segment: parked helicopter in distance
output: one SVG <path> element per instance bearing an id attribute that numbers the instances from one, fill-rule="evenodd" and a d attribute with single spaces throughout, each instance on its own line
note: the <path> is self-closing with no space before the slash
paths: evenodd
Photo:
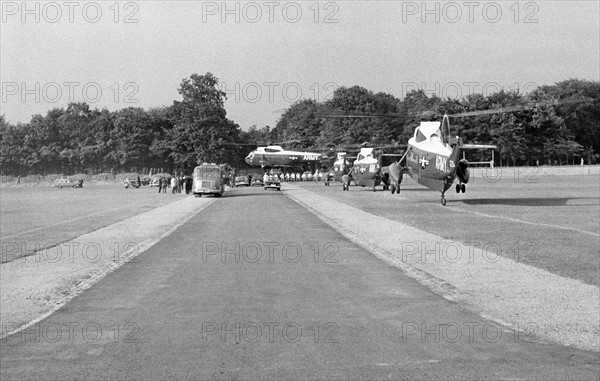
<path id="1" fill-rule="evenodd" d="M 350 172 L 352 165 L 353 161 L 357 158 L 348 156 L 346 152 L 337 152 L 336 159 L 326 175 L 325 181 L 325 185 L 329 187 L 331 181 L 342 182 L 342 177 Z"/>
<path id="2" fill-rule="evenodd" d="M 347 191 L 352 181 L 358 186 L 365 187 L 371 187 L 375 192 L 375 187 L 382 184 L 384 191 L 388 189 L 390 184 L 388 171 L 388 167 L 383 162 L 383 157 L 401 157 L 401 154 L 384 154 L 381 149 L 386 147 L 367 147 L 365 142 L 358 153 L 356 157 L 350 157 L 344 152 L 338 153 L 338 157 L 331 171 L 333 180 L 341 181 L 343 186 L 343 190 Z"/>
<path id="3" fill-rule="evenodd" d="M 317 165 L 323 158 L 323 154 L 314 152 L 307 152 L 284 150 L 281 146 L 273 145 L 263 147 L 259 147 L 249 153 L 245 159 L 246 163 L 252 166 L 271 167 L 300 167 L 306 164 L 312 164 Z"/>

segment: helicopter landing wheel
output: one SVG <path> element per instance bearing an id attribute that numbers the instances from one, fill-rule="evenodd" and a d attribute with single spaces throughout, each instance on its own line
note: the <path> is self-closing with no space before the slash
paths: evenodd
<path id="1" fill-rule="evenodd" d="M 441 200 L 441 204 L 444 206 L 446 206 L 446 200 L 444 196 L 442 196 Z"/>
<path id="2" fill-rule="evenodd" d="M 466 186 L 465 184 L 461 184 L 461 189 L 462 193 L 465 193 L 466 191 Z"/>
<path id="3" fill-rule="evenodd" d="M 456 193 L 460 193 L 461 189 L 461 185 L 460 184 L 456 184 L 456 188 L 454 189 L 456 189 Z"/>

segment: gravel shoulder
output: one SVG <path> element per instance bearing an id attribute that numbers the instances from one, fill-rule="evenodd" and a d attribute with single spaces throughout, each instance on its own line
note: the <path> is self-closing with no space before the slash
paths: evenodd
<path id="1" fill-rule="evenodd" d="M 158 242 L 187 221 L 203 208 L 214 202 L 215 198 L 201 198 L 187 197 L 183 199 L 134 216 L 63 243 L 59 245 L 13 261 L 2 264 L 0 268 L 0 319 L 2 338 L 23 329 L 41 320 L 64 305 L 70 300 L 119 267 L 130 261 L 136 261 L 139 254 Z"/>
<path id="2" fill-rule="evenodd" d="M 596 286 L 556 275 L 544 270 L 470 246 L 434 235 L 397 221 L 393 221 L 370 213 L 288 183 L 283 186 L 286 194 L 313 212 L 323 220 L 350 239 L 363 246 L 385 261 L 402 269 L 407 273 L 446 298 L 457 302 L 487 318 L 543 340 L 588 350 L 600 351 L 600 289 Z"/>

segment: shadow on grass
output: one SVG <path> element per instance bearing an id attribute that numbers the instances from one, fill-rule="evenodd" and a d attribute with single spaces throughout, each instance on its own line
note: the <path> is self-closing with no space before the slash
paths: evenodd
<path id="1" fill-rule="evenodd" d="M 493 198 L 477 199 L 451 200 L 454 202 L 462 202 L 469 205 L 499 205 L 522 206 L 596 206 L 600 205 L 598 198 L 590 198 L 582 197 L 580 198 Z"/>

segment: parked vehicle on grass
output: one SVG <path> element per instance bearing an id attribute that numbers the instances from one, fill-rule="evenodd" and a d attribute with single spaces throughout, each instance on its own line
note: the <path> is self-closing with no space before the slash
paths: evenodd
<path id="1" fill-rule="evenodd" d="M 53 187 L 60 188 L 67 187 L 78 188 L 82 188 L 83 186 L 83 179 L 80 179 L 75 182 L 67 178 L 59 178 L 54 181 L 53 186 Z"/>
<path id="2" fill-rule="evenodd" d="M 125 189 L 132 188 L 136 188 L 136 189 L 140 187 L 140 182 L 137 181 L 137 179 L 132 179 L 126 178 L 124 181 L 124 185 Z"/>

